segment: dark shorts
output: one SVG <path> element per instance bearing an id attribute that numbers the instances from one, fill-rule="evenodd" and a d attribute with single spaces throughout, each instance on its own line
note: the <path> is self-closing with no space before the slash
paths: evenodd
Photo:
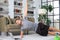
<path id="1" fill-rule="evenodd" d="M 38 35 L 47 36 L 48 34 L 48 32 L 49 26 L 45 25 L 41 23 L 40 24 L 39 22 L 38 27 L 36 31 L 36 33 L 40 34 Z"/>

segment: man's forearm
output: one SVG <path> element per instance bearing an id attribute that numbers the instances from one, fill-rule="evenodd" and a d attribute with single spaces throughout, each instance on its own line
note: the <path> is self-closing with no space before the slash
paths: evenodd
<path id="1" fill-rule="evenodd" d="M 23 32 L 22 30 L 20 34 L 21 38 L 23 38 Z"/>

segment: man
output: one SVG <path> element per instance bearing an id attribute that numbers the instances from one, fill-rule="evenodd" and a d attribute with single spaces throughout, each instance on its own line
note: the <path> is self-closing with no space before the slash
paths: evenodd
<path id="1" fill-rule="evenodd" d="M 47 34 L 55 35 L 57 33 L 55 32 L 60 32 L 60 30 L 56 29 L 57 28 L 50 27 L 46 25 L 44 25 L 44 24 L 39 22 L 38 24 L 28 21 L 26 18 L 22 20 L 19 19 L 19 21 L 17 20 L 15 20 L 19 22 L 15 22 L 19 25 L 23 25 L 21 27 L 21 34 L 20 32 L 21 36 L 20 34 L 21 38 L 23 38 L 23 34 L 24 30 L 27 30 L 25 29 L 30 30 L 32 29 L 30 28 L 35 28 L 35 32 L 40 35 L 45 36 L 49 35 Z"/>
<path id="2" fill-rule="evenodd" d="M 34 30 L 35 26 L 34 28 L 34 23 L 29 21 L 25 19 L 23 19 L 22 22 L 21 33 L 21 37 L 22 39 L 24 30 Z"/>
<path id="3" fill-rule="evenodd" d="M 22 39 L 23 35 L 24 30 L 27 30 L 25 29 L 29 30 L 36 30 L 37 26 L 37 24 L 29 21 L 25 18 L 23 20 L 19 19 L 16 19 L 16 24 L 21 25 L 21 33 L 20 34 L 22 35 L 20 35 Z M 34 29 L 34 28 L 35 28 L 36 29 Z"/>

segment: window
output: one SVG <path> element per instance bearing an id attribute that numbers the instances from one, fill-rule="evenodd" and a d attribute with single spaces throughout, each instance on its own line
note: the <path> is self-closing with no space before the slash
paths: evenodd
<path id="1" fill-rule="evenodd" d="M 59 7 L 59 1 L 54 1 L 54 7 Z"/>
<path id="2" fill-rule="evenodd" d="M 53 7 L 53 2 L 48 2 L 48 5 L 52 5 Z"/>
<path id="3" fill-rule="evenodd" d="M 55 16 L 54 15 L 54 20 L 55 20 L 59 19 L 59 15 Z"/>
<path id="4" fill-rule="evenodd" d="M 47 0 L 50 1 L 54 1 L 52 0 Z"/>
<path id="5" fill-rule="evenodd" d="M 47 5 L 47 3 L 42 3 L 42 5 Z"/>
<path id="6" fill-rule="evenodd" d="M 54 8 L 54 15 L 59 14 L 59 8 Z"/>
<path id="7" fill-rule="evenodd" d="M 59 0 L 42 0 L 41 3 L 41 5 L 47 5 L 45 4 L 50 5 L 51 4 L 54 8 L 55 9 L 51 12 L 48 12 L 48 19 L 49 17 L 51 21 L 51 25 L 49 26 L 57 26 L 55 25 L 56 23 L 59 24 L 59 22 L 54 21 L 57 20 L 59 21 L 59 15 L 60 17 L 59 12 Z M 58 26 L 59 26 L 59 25 L 58 24 Z"/>
<path id="8" fill-rule="evenodd" d="M 47 2 L 47 0 L 42 0 L 42 2 Z"/>

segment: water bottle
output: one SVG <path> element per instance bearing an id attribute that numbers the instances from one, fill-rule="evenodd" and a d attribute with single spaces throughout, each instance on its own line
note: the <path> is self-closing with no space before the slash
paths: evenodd
<path id="1" fill-rule="evenodd" d="M 59 34 L 60 33 L 56 33 L 56 36 L 55 34 L 54 40 L 59 40 L 60 39 Z"/>

